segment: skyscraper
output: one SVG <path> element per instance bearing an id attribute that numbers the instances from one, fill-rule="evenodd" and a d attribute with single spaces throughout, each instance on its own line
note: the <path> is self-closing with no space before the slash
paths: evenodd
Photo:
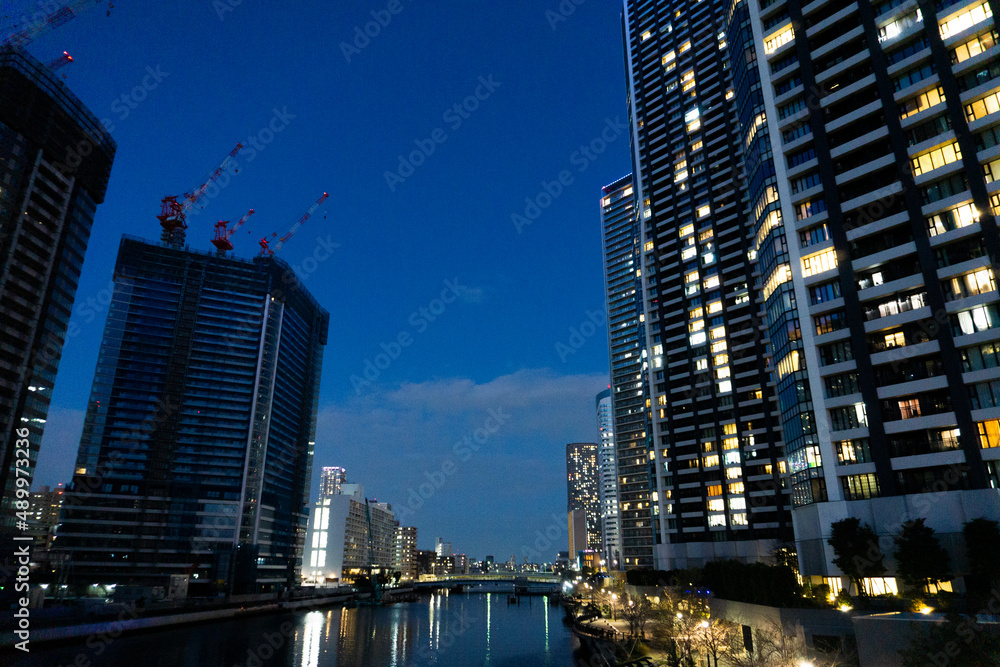
<path id="1" fill-rule="evenodd" d="M 641 276 L 638 272 L 641 260 L 641 234 L 635 212 L 634 188 L 631 174 L 603 187 L 601 209 L 606 307 L 607 313 L 614 443 L 616 450 L 616 487 L 619 505 L 620 566 L 629 567 L 653 567 L 653 546 L 660 534 L 654 530 L 651 499 L 655 484 L 655 465 L 648 456 L 651 446 L 650 414 L 647 378 L 648 371 Z"/>
<path id="2" fill-rule="evenodd" d="M 619 530 L 618 496 L 616 449 L 613 424 L 611 390 L 609 388 L 597 394 L 597 417 L 599 437 L 598 450 L 598 463 L 600 518 L 603 550 L 602 557 L 609 569 L 618 569 L 621 550 Z"/>
<path id="3" fill-rule="evenodd" d="M 780 0 L 772 3 L 740 2 L 746 40 L 758 44 L 758 60 L 752 64 L 763 122 L 752 126 L 772 146 L 781 218 L 795 224 L 777 281 L 789 286 L 801 310 L 803 349 L 776 356 L 778 375 L 809 366 L 808 388 L 818 427 L 811 441 L 788 446 L 796 539 L 803 575 L 838 575 L 825 542 L 833 522 L 851 516 L 871 524 L 884 537 L 897 532 L 903 519 L 925 518 L 960 563 L 961 523 L 980 517 L 1000 519 L 1000 370 L 996 343 L 1000 330 L 1000 300 L 996 283 L 1000 238 L 995 216 L 1000 212 L 1000 72 L 995 3 L 980 0 L 904 3 L 807 3 Z"/>
<path id="4" fill-rule="evenodd" d="M 321 474 L 319 497 L 320 499 L 341 493 L 342 484 L 346 483 L 346 470 L 341 467 L 323 467 Z"/>
<path id="5" fill-rule="evenodd" d="M 293 269 L 275 256 L 247 260 L 164 246 L 125 236 L 121 242 L 114 275 L 115 285 L 88 406 L 71 490 L 65 494 L 58 545 L 70 553 L 78 581 L 162 585 L 167 575 L 188 573 L 237 592 L 278 590 L 297 584 L 304 536 L 323 347 L 326 343 L 329 316 L 301 286 L 287 279 Z"/>
<path id="6" fill-rule="evenodd" d="M 18 469 L 27 480 L 32 476 L 47 417 L 55 377 L 66 337 L 77 333 L 70 317 L 96 207 L 103 202 L 117 145 L 97 119 L 49 68 L 18 48 L 0 46 L 0 268 L 0 312 L 4 313 L 0 333 L 0 501 L 0 525 L 12 520 L 16 450 L 24 450 L 28 465 Z M 27 439 L 27 448 L 18 447 L 15 442 Z M 14 432 L 19 429 L 27 430 L 26 439 Z"/>
<path id="7" fill-rule="evenodd" d="M 759 317 L 769 287 L 757 290 L 757 265 L 753 260 L 755 226 L 741 192 L 746 135 L 740 135 L 725 28 L 730 2 L 671 0 L 655 4 L 626 0 L 623 15 L 635 193 L 641 243 L 641 261 L 633 270 L 641 279 L 652 423 L 652 447 L 646 452 L 653 476 L 650 502 L 655 535 L 654 562 L 662 570 L 696 566 L 715 558 L 767 559 L 778 541 L 792 538 L 788 493 L 781 480 L 784 470 L 781 425 L 766 346 L 767 322 Z M 632 507 L 620 490 L 625 543 L 628 535 L 626 516 Z M 619 478 L 627 478 L 619 453 Z"/>
<path id="8" fill-rule="evenodd" d="M 417 562 L 417 528 L 413 526 L 398 526 L 396 530 L 394 562 L 393 568 L 401 573 L 403 579 L 416 579 L 418 575 Z"/>
<path id="9" fill-rule="evenodd" d="M 572 517 L 574 512 L 582 511 L 585 517 L 584 522 L 586 530 L 586 549 L 601 551 L 601 532 L 597 453 L 598 447 L 596 443 L 571 443 L 566 446 L 568 504 L 568 511 Z M 577 541 L 583 541 L 578 536 Z"/>

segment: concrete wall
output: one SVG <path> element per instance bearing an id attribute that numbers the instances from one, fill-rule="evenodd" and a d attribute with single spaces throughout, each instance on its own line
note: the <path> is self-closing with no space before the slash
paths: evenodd
<path id="1" fill-rule="evenodd" d="M 709 598 L 709 606 L 712 616 L 757 629 L 780 625 L 786 634 L 796 636 L 803 640 L 808 646 L 812 646 L 814 635 L 844 637 L 854 634 L 854 629 L 851 616 L 838 610 L 816 609 L 779 608 L 714 598 Z"/>

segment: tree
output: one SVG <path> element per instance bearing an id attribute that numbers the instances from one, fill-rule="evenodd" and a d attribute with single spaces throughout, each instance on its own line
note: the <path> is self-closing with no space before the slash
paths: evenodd
<path id="1" fill-rule="evenodd" d="M 635 639 L 644 639 L 645 631 L 645 627 L 650 617 L 651 607 L 649 600 L 644 595 L 631 596 L 627 593 L 623 593 L 621 603 L 621 617 L 627 621 L 629 630 L 629 637 Z"/>
<path id="2" fill-rule="evenodd" d="M 896 546 L 895 556 L 900 576 L 907 585 L 926 591 L 930 584 L 949 579 L 950 557 L 934 534 L 934 530 L 924 524 L 924 519 L 916 519 L 904 523 L 900 535 L 893 538 Z"/>
<path id="3" fill-rule="evenodd" d="M 848 518 L 831 524 L 831 537 L 826 541 L 833 549 L 836 556 L 832 561 L 853 583 L 858 594 L 863 596 L 868 595 L 862 583 L 863 578 L 881 576 L 887 571 L 883 563 L 884 555 L 879 546 L 878 537 L 869 524 L 861 525 L 860 520 L 856 518 Z"/>
<path id="4" fill-rule="evenodd" d="M 738 625 L 724 619 L 717 618 L 701 622 L 696 637 L 696 645 L 703 649 L 707 657 L 711 658 L 711 664 L 715 667 L 719 667 L 719 658 L 724 656 L 727 648 L 732 644 L 734 636 L 740 632 Z"/>
<path id="5" fill-rule="evenodd" d="M 929 664 L 947 665 L 951 667 L 977 667 L 1000 664 L 1000 632 L 993 628 L 978 623 L 975 618 L 952 615 L 943 623 L 934 625 L 929 631 L 915 634 L 906 648 L 899 651 L 902 661 L 903 667 L 923 667 Z"/>
<path id="6" fill-rule="evenodd" d="M 1000 553 L 1000 526 L 997 522 L 983 518 L 978 518 L 963 524 L 963 535 L 968 557 L 970 574 L 984 582 L 991 582 L 999 577 L 1000 571 L 997 564 Z"/>

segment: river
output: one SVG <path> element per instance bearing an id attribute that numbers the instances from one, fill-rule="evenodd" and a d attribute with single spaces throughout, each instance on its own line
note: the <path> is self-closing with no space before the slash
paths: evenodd
<path id="1" fill-rule="evenodd" d="M 572 667 L 577 642 L 563 622 L 563 610 L 543 596 L 522 597 L 520 605 L 510 605 L 506 594 L 447 594 L 422 595 L 418 601 L 377 608 L 330 608 L 314 611 L 253 617 L 122 636 L 107 642 L 99 638 L 51 647 L 33 646 L 30 655 L 14 659 L 12 665 L 46 667 L 96 667 L 111 666 L 148 667 L 414 667 L 419 666 Z"/>

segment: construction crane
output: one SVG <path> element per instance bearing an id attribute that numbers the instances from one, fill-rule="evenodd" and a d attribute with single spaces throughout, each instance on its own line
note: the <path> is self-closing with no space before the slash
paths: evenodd
<path id="1" fill-rule="evenodd" d="M 74 61 L 73 57 L 65 51 L 61 56 L 47 64 L 48 68 L 53 71 L 56 71 L 69 64 Z"/>
<path id="2" fill-rule="evenodd" d="M 74 0 L 44 17 L 30 22 L 26 27 L 5 37 L 2 43 L 3 46 L 25 47 L 39 37 L 70 21 L 84 11 L 96 4 L 101 4 L 101 0 Z M 109 3 L 108 16 L 113 5 Z"/>
<path id="3" fill-rule="evenodd" d="M 319 206 L 323 204 L 328 197 L 328 193 L 324 192 L 322 195 L 292 226 L 286 234 L 279 238 L 278 242 L 273 249 L 269 247 L 270 240 L 266 237 L 261 238 L 259 242 L 261 248 L 260 257 L 271 256 L 280 249 L 311 216 Z M 272 233 L 271 238 L 277 237 L 277 233 Z"/>
<path id="4" fill-rule="evenodd" d="M 163 241 L 174 246 L 183 244 L 183 233 L 186 228 L 186 214 L 201 201 L 211 184 L 223 173 L 235 164 L 235 155 L 244 147 L 239 142 L 222 162 L 208 177 L 204 182 L 191 191 L 179 196 L 166 196 L 161 201 L 161 213 L 157 216 L 163 229 Z"/>
<path id="5" fill-rule="evenodd" d="M 255 211 L 251 209 L 232 227 L 227 229 L 229 221 L 220 220 L 215 225 L 215 237 L 210 241 L 215 245 L 220 255 L 233 250 L 233 245 L 230 239 L 240 227 L 248 221 Z"/>

